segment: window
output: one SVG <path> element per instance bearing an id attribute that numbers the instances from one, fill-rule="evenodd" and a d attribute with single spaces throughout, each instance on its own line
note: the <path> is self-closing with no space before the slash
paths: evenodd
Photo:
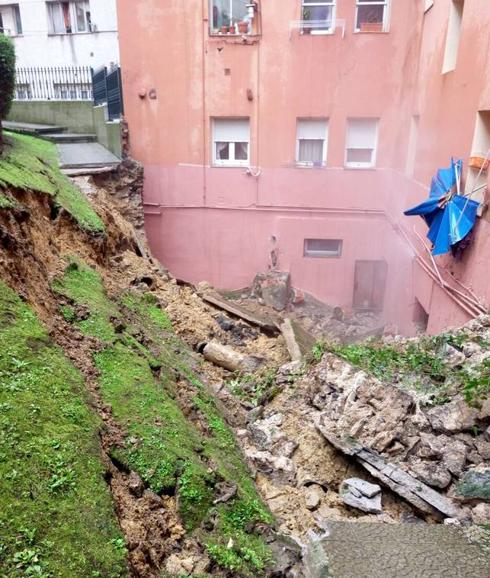
<path id="1" fill-rule="evenodd" d="M 449 72 L 456 68 L 459 46 L 464 4 L 464 0 L 452 0 L 450 4 L 450 11 L 447 32 L 442 74 Z"/>
<path id="2" fill-rule="evenodd" d="M 342 249 L 343 241 L 336 239 L 305 239 L 304 244 L 304 257 L 325 258 L 340 257 L 342 253 Z"/>
<path id="3" fill-rule="evenodd" d="M 210 0 L 210 30 L 211 34 L 248 34 L 251 30 L 251 21 L 247 4 L 251 4 L 249 0 Z"/>
<path id="4" fill-rule="evenodd" d="M 49 32 L 52 34 L 69 34 L 75 32 L 91 32 L 91 18 L 89 2 L 85 0 L 84 1 L 62 2 L 47 2 L 49 25 Z"/>
<path id="5" fill-rule="evenodd" d="M 303 22 L 302 27 L 302 33 L 321 34 L 325 34 L 332 33 L 335 28 L 335 0 L 302 0 L 302 18 Z"/>
<path id="6" fill-rule="evenodd" d="M 215 118 L 213 121 L 213 163 L 217 166 L 248 166 L 250 158 L 249 154 L 250 142 L 250 128 L 249 119 L 223 119 Z"/>
<path id="7" fill-rule="evenodd" d="M 326 163 L 328 136 L 328 121 L 325 119 L 298 119 L 297 130 L 296 163 L 313 166 L 322 166 Z"/>
<path id="8" fill-rule="evenodd" d="M 478 111 L 475 127 L 474 135 L 465 188 L 465 193 L 475 200 L 481 202 L 484 198 L 484 192 L 487 184 L 488 160 L 490 156 L 490 110 Z"/>
<path id="9" fill-rule="evenodd" d="M 387 31 L 388 27 L 389 0 L 356 0 L 356 25 L 355 30 L 358 32 L 383 32 Z"/>
<path id="10" fill-rule="evenodd" d="M 55 98 L 59 100 L 91 100 L 91 88 L 90 84 L 79 83 L 54 83 L 54 90 Z"/>
<path id="11" fill-rule="evenodd" d="M 376 163 L 376 154 L 378 134 L 378 119 L 359 118 L 357 119 L 348 119 L 346 151 L 345 166 L 352 168 L 365 168 L 374 167 Z"/>
<path id="12" fill-rule="evenodd" d="M 0 32 L 10 36 L 22 34 L 22 24 L 19 6 L 18 4 L 13 4 L 11 5 L 6 5 L 0 6 Z"/>

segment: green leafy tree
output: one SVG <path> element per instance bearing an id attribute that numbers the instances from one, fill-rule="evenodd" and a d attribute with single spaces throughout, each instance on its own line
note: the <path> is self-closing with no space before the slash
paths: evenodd
<path id="1" fill-rule="evenodd" d="M 1 153 L 3 142 L 2 135 L 2 120 L 6 117 L 9 112 L 14 93 L 15 81 L 15 51 L 12 39 L 0 33 L 0 151 Z"/>

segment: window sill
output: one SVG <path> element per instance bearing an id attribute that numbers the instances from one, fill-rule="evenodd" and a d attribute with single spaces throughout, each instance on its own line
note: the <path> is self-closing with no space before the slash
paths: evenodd
<path id="1" fill-rule="evenodd" d="M 354 30 L 354 34 L 388 34 L 390 30 Z"/>
<path id="2" fill-rule="evenodd" d="M 334 29 L 324 30 L 307 29 L 307 30 L 304 29 L 300 31 L 300 34 L 304 36 L 324 36 L 333 35 L 335 31 Z"/>
<path id="3" fill-rule="evenodd" d="M 294 162 L 294 166 L 295 168 L 306 169 L 323 169 L 327 168 L 326 162 L 320 163 L 314 163 L 306 162 L 296 161 Z"/>
<path id="4" fill-rule="evenodd" d="M 357 166 L 349 165 L 344 165 L 343 169 L 346 170 L 351 170 L 356 171 L 363 170 L 374 171 L 378 168 L 374 165 Z"/>
<path id="5" fill-rule="evenodd" d="M 92 34 L 95 32 L 91 31 L 86 31 L 88 32 L 69 32 L 57 33 L 53 33 L 49 32 L 47 37 L 64 36 L 70 36 L 83 35 Z"/>
<path id="6" fill-rule="evenodd" d="M 225 168 L 238 169 L 246 169 L 250 168 L 250 164 L 249 163 L 243 164 L 218 164 L 214 163 L 211 167 L 212 168 L 218 168 L 223 169 L 221 168 L 227 169 Z"/>

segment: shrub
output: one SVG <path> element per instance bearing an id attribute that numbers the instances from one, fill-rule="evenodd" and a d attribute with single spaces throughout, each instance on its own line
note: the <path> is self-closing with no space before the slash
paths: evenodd
<path id="1" fill-rule="evenodd" d="M 0 34 L 0 151 L 2 142 L 2 134 L 1 121 L 6 117 L 9 112 L 14 93 L 15 81 L 15 50 L 12 40 L 8 37 Z"/>

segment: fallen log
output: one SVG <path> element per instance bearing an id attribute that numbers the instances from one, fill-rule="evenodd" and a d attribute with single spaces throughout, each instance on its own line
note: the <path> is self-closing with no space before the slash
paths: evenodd
<path id="1" fill-rule="evenodd" d="M 209 361 L 232 372 L 236 371 L 252 373 L 258 369 L 264 360 L 261 358 L 253 356 L 248 356 L 238 352 L 231 348 L 216 341 L 212 341 L 206 344 L 202 344 L 199 349 L 205 358 Z"/>
<path id="2" fill-rule="evenodd" d="M 204 301 L 229 313 L 234 316 L 244 320 L 253 325 L 257 326 L 265 333 L 269 335 L 277 335 L 279 331 L 278 327 L 274 321 L 270 318 L 253 313 L 242 307 L 216 295 L 205 294 L 201 297 Z"/>
<path id="3" fill-rule="evenodd" d="M 320 433 L 336 448 L 345 454 L 351 456 L 373 476 L 397 494 L 422 512 L 430 514 L 442 514 L 447 517 L 458 517 L 458 508 L 452 501 L 395 465 L 388 462 L 373 450 L 364 447 L 352 438 L 341 438 L 323 426 L 320 416 L 315 425 Z"/>

